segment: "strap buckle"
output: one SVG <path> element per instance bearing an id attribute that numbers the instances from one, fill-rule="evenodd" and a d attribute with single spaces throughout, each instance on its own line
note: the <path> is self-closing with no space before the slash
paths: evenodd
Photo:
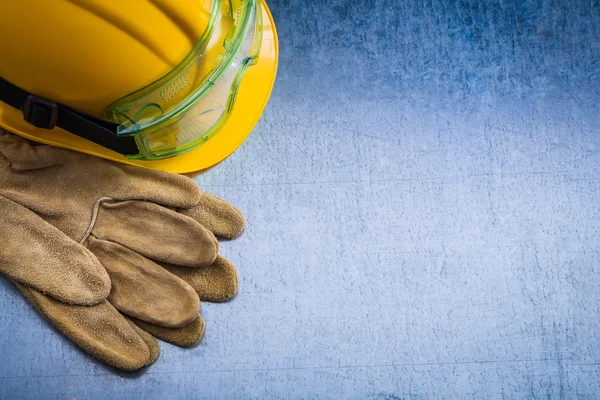
<path id="1" fill-rule="evenodd" d="M 58 104 L 34 95 L 28 95 L 22 109 L 22 113 L 26 122 L 38 128 L 48 130 L 52 130 L 57 125 L 58 117 Z"/>

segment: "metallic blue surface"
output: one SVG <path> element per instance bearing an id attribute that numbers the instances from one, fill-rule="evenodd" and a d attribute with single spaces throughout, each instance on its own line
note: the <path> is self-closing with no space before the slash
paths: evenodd
<path id="1" fill-rule="evenodd" d="M 240 294 L 228 304 L 202 306 L 207 328 L 205 339 L 197 348 L 182 350 L 166 344 L 157 363 L 139 374 L 120 374 L 94 361 L 49 327 L 5 280 L 0 291 L 0 398 L 27 398 L 352 399 L 600 399 L 600 2 L 596 0 L 407 1 L 389 0 L 269 0 L 280 34 L 281 56 L 278 80 L 265 115 L 247 142 L 223 164 L 197 178 L 202 187 L 235 203 L 247 216 L 248 229 L 240 239 L 222 244 L 222 253 L 239 267 Z"/>

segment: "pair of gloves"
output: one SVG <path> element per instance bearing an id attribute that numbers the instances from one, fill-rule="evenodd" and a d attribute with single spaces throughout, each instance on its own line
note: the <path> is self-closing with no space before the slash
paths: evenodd
<path id="1" fill-rule="evenodd" d="M 218 255 L 218 243 L 215 237 L 234 238 L 242 232 L 245 223 L 242 214 L 229 203 L 201 191 L 192 180 L 184 176 L 123 165 L 68 150 L 34 143 L 0 129 L 0 272 L 12 281 L 37 310 L 56 328 L 87 352 L 109 365 L 125 370 L 136 370 L 154 362 L 160 353 L 157 338 L 179 346 L 191 346 L 199 341 L 204 331 L 204 323 L 199 313 L 200 301 L 225 302 L 237 293 L 237 275 L 233 265 Z"/>

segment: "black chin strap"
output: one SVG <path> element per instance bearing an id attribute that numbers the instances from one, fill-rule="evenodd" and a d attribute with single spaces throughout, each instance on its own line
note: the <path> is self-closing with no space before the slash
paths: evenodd
<path id="1" fill-rule="evenodd" d="M 21 111 L 26 122 L 36 127 L 47 130 L 52 130 L 57 126 L 75 135 L 100 145 L 123 155 L 134 155 L 140 153 L 133 136 L 117 136 L 118 123 L 108 121 L 73 109 L 64 105 L 52 102 L 32 94 L 0 78 L 0 101 L 5 103 Z"/>

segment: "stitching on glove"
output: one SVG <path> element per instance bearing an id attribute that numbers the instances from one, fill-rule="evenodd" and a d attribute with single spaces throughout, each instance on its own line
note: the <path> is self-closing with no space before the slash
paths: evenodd
<path id="1" fill-rule="evenodd" d="M 104 202 L 107 201 L 114 201 L 114 199 L 108 197 L 104 197 L 99 199 L 98 199 L 94 205 L 93 210 L 93 212 L 90 224 L 86 232 L 83 237 L 80 241 L 79 244 L 84 244 L 85 242 L 89 237 L 94 227 L 97 220 L 100 205 Z"/>

